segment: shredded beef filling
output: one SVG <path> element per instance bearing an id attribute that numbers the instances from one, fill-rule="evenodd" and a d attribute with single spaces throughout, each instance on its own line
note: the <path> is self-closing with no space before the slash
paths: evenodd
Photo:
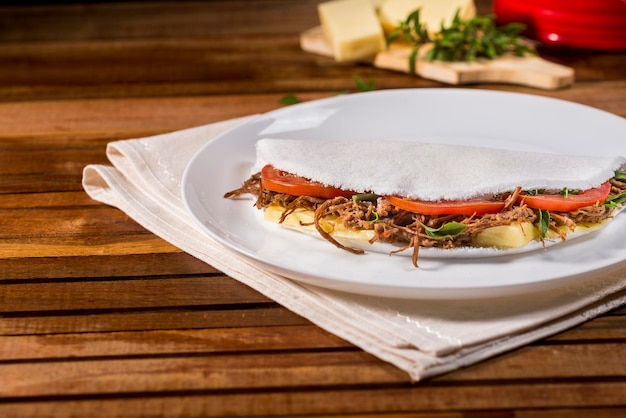
<path id="1" fill-rule="evenodd" d="M 314 211 L 316 228 L 321 236 L 338 247 L 354 253 L 362 253 L 362 250 L 347 247 L 338 242 L 319 225 L 319 220 L 327 216 L 336 216 L 347 228 L 373 230 L 375 234 L 371 242 L 378 241 L 400 245 L 398 252 L 413 248 L 413 264 L 417 265 L 417 256 L 420 247 L 452 248 L 470 246 L 478 234 L 488 228 L 522 222 L 537 223 L 537 210 L 515 203 L 520 190 L 516 190 L 505 202 L 505 207 L 501 212 L 476 216 L 454 215 L 422 215 L 398 209 L 382 196 L 375 201 L 360 201 L 341 197 L 326 199 L 307 196 L 295 196 L 268 191 L 261 187 L 259 172 L 244 182 L 241 187 L 224 195 L 227 199 L 249 194 L 257 197 L 255 205 L 259 210 L 276 205 L 285 208 L 280 222 L 296 209 L 301 208 Z M 572 230 L 580 223 L 598 223 L 612 216 L 613 210 L 601 204 L 584 207 L 572 212 L 550 212 L 550 229 L 560 234 L 564 240 L 566 236 L 557 228 L 562 225 Z M 424 226 L 437 229 L 450 222 L 457 222 L 467 226 L 462 232 L 455 235 L 435 238 L 425 232 Z M 611 195 L 617 195 L 626 192 L 626 183 L 615 178 L 610 180 L 612 186 Z"/>

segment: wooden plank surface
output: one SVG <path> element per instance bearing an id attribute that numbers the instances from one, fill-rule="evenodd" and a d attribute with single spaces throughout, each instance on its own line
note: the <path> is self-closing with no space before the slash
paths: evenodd
<path id="1" fill-rule="evenodd" d="M 218 0 L 170 2 L 96 2 L 0 6 L 0 169 L 0 417 L 298 416 L 367 417 L 623 417 L 626 413 L 626 308 L 617 309 L 578 327 L 463 369 L 415 384 L 405 373 L 335 336 L 150 233 L 120 211 L 93 201 L 83 192 L 80 181 L 84 165 L 107 162 L 104 147 L 111 141 L 158 134 L 279 108 L 282 96 L 294 93 L 302 102 L 356 90 L 353 76 L 374 81 L 376 89 L 450 87 L 437 82 L 362 65 L 335 63 L 332 59 L 303 52 L 299 45 L 299 33 L 318 24 L 314 0 Z M 572 87 L 551 91 L 495 83 L 471 85 L 467 88 L 529 93 L 581 103 L 626 117 L 626 53 L 540 50 L 542 58 L 574 68 L 577 79 Z M 480 13 L 489 13 L 492 1 L 476 1 Z"/>

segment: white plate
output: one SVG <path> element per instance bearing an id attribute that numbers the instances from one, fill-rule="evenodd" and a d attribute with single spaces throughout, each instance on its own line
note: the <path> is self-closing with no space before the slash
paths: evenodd
<path id="1" fill-rule="evenodd" d="M 248 176 L 255 159 L 255 142 L 264 137 L 313 140 L 320 139 L 383 140 L 387 138 L 496 147 L 517 150 L 577 153 L 584 155 L 626 155 L 626 120 L 615 115 L 575 103 L 529 95 L 466 89 L 405 89 L 352 94 L 290 106 L 260 116 L 223 134 L 201 149 L 190 162 L 183 177 L 183 199 L 187 208 L 203 229 L 217 241 L 291 279 L 323 287 L 370 295 L 420 299 L 459 299 L 515 295 L 552 288 L 586 277 L 592 272 L 614 268 L 626 259 L 626 240 L 622 237 L 626 226 L 626 216 L 618 216 L 602 230 L 557 246 L 522 254 L 480 258 L 441 259 L 420 257 L 419 269 L 414 268 L 407 257 L 370 252 L 363 255 L 354 255 L 336 248 L 327 242 L 263 221 L 261 212 L 252 207 L 253 200 L 224 199 L 222 194 L 238 187 Z"/>

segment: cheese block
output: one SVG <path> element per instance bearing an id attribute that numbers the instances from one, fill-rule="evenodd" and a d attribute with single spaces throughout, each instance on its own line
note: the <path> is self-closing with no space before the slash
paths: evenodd
<path id="1" fill-rule="evenodd" d="M 318 4 L 318 13 L 325 37 L 331 46 L 335 60 L 340 61 L 354 61 L 373 56 L 385 48 L 385 36 L 371 0 L 334 0 Z"/>
<path id="2" fill-rule="evenodd" d="M 385 32 L 391 32 L 398 26 L 399 22 L 406 20 L 408 15 L 419 8 L 420 10 L 420 21 L 423 22 L 431 33 L 438 32 L 443 24 L 448 27 L 458 9 L 462 19 L 469 19 L 475 16 L 476 10 L 473 0 L 387 0 L 380 6 L 379 13 L 380 21 Z"/>
<path id="3" fill-rule="evenodd" d="M 320 225 L 325 232 L 332 234 L 334 238 L 341 241 L 354 243 L 356 241 L 367 243 L 376 237 L 374 230 L 366 230 L 362 229 L 358 230 L 347 227 L 341 222 L 336 222 L 337 216 L 329 216 L 320 220 Z M 282 226 L 302 232 L 307 232 L 314 235 L 318 235 L 314 222 L 314 211 L 301 208 L 297 208 L 282 220 Z M 277 205 L 273 205 L 266 208 L 264 216 L 265 220 L 275 223 L 280 223 L 286 208 Z"/>
<path id="4" fill-rule="evenodd" d="M 540 234 L 537 228 L 530 222 L 517 222 L 507 225 L 501 225 L 488 228 L 478 234 L 472 244 L 477 247 L 491 247 L 504 249 L 511 248 L 517 248 L 525 246 L 532 241 L 540 238 Z"/>

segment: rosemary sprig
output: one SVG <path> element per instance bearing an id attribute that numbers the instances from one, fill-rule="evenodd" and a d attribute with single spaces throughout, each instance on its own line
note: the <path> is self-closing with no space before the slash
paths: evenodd
<path id="1" fill-rule="evenodd" d="M 412 45 L 409 57 L 409 74 L 415 74 L 415 63 L 418 51 L 421 46 L 432 41 L 431 40 L 426 25 L 420 21 L 420 15 L 421 11 L 419 8 L 408 15 L 405 21 L 401 21 L 397 27 L 389 34 L 386 40 L 387 47 L 396 40 L 400 39 L 405 42 Z"/>
<path id="2" fill-rule="evenodd" d="M 455 61 L 473 61 L 478 58 L 492 59 L 510 52 L 517 56 L 522 56 L 527 53 L 535 53 L 522 40 L 520 33 L 525 29 L 525 25 L 518 23 L 512 23 L 502 26 L 497 26 L 492 16 L 477 16 L 468 20 L 461 20 L 458 10 L 450 26 L 446 28 L 442 25 L 440 31 L 433 38 L 433 48 L 428 51 L 427 60 Z"/>
<path id="3" fill-rule="evenodd" d="M 493 16 L 476 16 L 470 19 L 461 19 L 458 9 L 451 23 L 447 27 L 442 23 L 439 31 L 431 35 L 426 27 L 420 20 L 420 9 L 413 12 L 392 31 L 387 38 L 387 45 L 399 39 L 412 45 L 409 57 L 409 70 L 411 74 L 415 74 L 415 61 L 419 48 L 426 43 L 432 43 L 432 48 L 427 51 L 426 58 L 429 62 L 437 60 L 442 61 L 474 61 L 479 58 L 492 59 L 505 54 L 512 54 L 518 56 L 522 56 L 528 53 L 535 54 L 534 50 L 528 45 L 520 35 L 526 26 L 520 23 L 511 23 L 500 26 L 496 25 Z"/>

